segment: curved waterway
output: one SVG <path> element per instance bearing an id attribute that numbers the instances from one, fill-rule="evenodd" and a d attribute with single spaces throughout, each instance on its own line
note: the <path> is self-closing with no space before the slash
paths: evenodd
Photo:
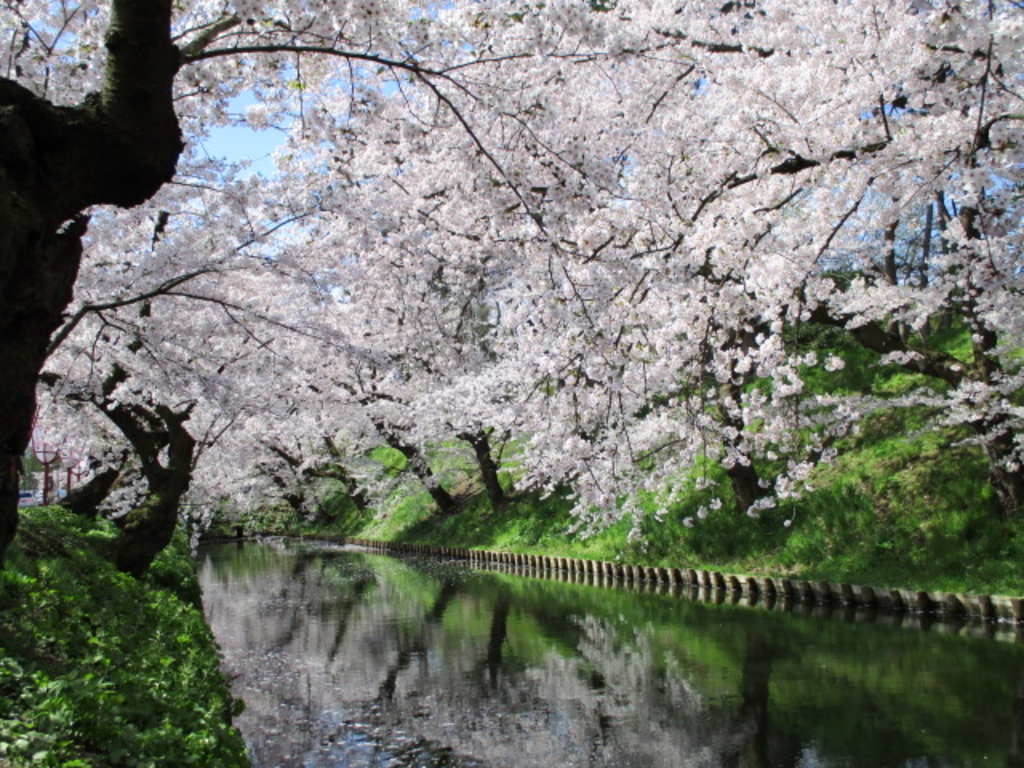
<path id="1" fill-rule="evenodd" d="M 868 623 L 855 623 L 691 601 L 677 596 L 616 590 L 471 569 L 464 563 L 381 555 L 315 542 L 272 541 L 261 543 L 204 545 L 199 554 L 206 615 L 223 650 L 225 668 L 247 708 L 237 719 L 256 768 L 359 766 L 560 768 L 564 766 L 742 768 L 1024 766 L 1024 644 Z"/>

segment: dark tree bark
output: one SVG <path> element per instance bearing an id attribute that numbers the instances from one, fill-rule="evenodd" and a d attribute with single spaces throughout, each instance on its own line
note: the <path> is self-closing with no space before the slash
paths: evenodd
<path id="1" fill-rule="evenodd" d="M 173 80 L 181 61 L 179 52 L 170 39 L 172 0 L 111 0 L 111 22 L 106 37 L 107 57 L 104 87 L 75 107 L 56 107 L 15 82 L 0 77 L 0 355 L 5 373 L 0 378 L 0 566 L 16 531 L 18 485 L 15 464 L 28 445 L 35 406 L 35 387 L 50 338 L 70 300 L 81 260 L 82 240 L 89 220 L 81 213 L 91 206 L 109 204 L 127 207 L 141 204 L 172 178 L 183 144 L 172 101 Z"/>
<path id="2" fill-rule="evenodd" d="M 1010 469 L 1016 465 L 1015 455 L 1016 445 L 1014 434 L 1005 416 L 1000 415 L 992 419 L 984 420 L 973 425 L 981 439 L 988 463 L 988 480 L 997 497 L 1000 514 L 1003 519 L 1013 519 L 1024 506 L 1024 472 L 1020 468 Z"/>
<path id="3" fill-rule="evenodd" d="M 283 448 L 275 444 L 265 443 L 268 449 L 284 462 L 291 474 L 291 477 L 286 477 L 271 468 L 263 467 L 272 483 L 281 490 L 281 497 L 297 516 L 301 516 L 305 503 L 305 496 L 302 491 L 301 473 L 300 469 L 302 462 L 300 458 L 291 454 Z"/>
<path id="4" fill-rule="evenodd" d="M 730 428 L 734 436 L 730 438 L 723 436 L 736 455 L 743 458 L 745 462 L 737 461 L 725 469 L 729 478 L 737 510 L 741 512 L 746 512 L 767 493 L 760 483 L 761 479 L 743 443 L 747 427 L 742 416 L 736 409 L 737 404 L 742 403 L 743 389 L 747 382 L 748 375 L 736 371 L 733 364 L 731 380 L 718 386 L 720 422 L 723 427 Z M 730 335 L 730 343 L 739 347 L 743 352 L 747 352 L 757 344 L 753 332 L 732 331 Z"/>
<path id="5" fill-rule="evenodd" d="M 59 503 L 64 508 L 78 515 L 91 519 L 97 519 L 99 507 L 109 495 L 115 484 L 121 476 L 124 462 L 127 457 L 123 458 L 120 466 L 108 468 L 92 476 L 88 482 L 79 485 L 68 493 Z"/>
<path id="6" fill-rule="evenodd" d="M 347 494 L 353 503 L 360 512 L 366 512 L 370 506 L 370 500 L 365 491 L 351 475 L 342 463 L 344 457 L 341 450 L 330 436 L 324 436 L 324 442 L 330 455 L 335 461 L 324 474 L 341 482 Z"/>
<path id="7" fill-rule="evenodd" d="M 343 467 L 335 467 L 331 474 L 332 477 L 338 480 L 342 483 L 346 493 L 358 511 L 364 513 L 370 509 L 371 505 L 371 500 L 364 489 L 358 483 Z"/>
<path id="8" fill-rule="evenodd" d="M 489 438 L 489 431 L 481 428 L 471 432 L 460 433 L 458 437 L 472 446 L 483 484 L 492 508 L 498 508 L 505 504 L 507 498 L 500 484 L 498 474 L 498 466 L 494 459 Z"/>
<path id="9" fill-rule="evenodd" d="M 883 272 L 886 282 L 892 286 L 899 286 L 899 275 L 897 257 L 896 237 L 899 221 L 897 220 L 888 225 L 884 233 L 884 243 Z M 908 330 L 906 324 L 893 320 L 889 322 L 888 333 L 898 334 L 903 340 L 907 340 Z"/>
<path id="10" fill-rule="evenodd" d="M 449 492 L 442 487 L 439 480 L 418 448 L 406 442 L 387 424 L 379 420 L 375 420 L 374 425 L 379 433 L 388 445 L 401 453 L 407 459 L 407 467 L 423 484 L 438 508 L 439 513 L 443 516 L 453 515 L 458 509 L 458 502 Z"/>
<path id="11" fill-rule="evenodd" d="M 120 533 L 115 543 L 115 565 L 119 570 L 137 578 L 142 576 L 156 557 L 171 542 L 177 523 L 180 499 L 187 489 L 191 478 L 190 472 L 176 472 L 170 470 L 165 473 L 164 478 L 155 488 L 151 488 L 142 504 L 135 508 L 123 519 Z"/>
<path id="12" fill-rule="evenodd" d="M 160 404 L 145 405 L 114 400 L 110 397 L 119 384 L 127 380 L 127 374 L 118 367 L 104 384 L 104 393 L 93 401 L 129 440 L 148 488 L 144 500 L 119 521 L 120 533 L 115 542 L 115 563 L 119 570 L 136 577 L 141 576 L 156 557 L 170 542 L 177 524 L 180 500 L 190 485 L 196 446 L 196 442 L 185 426 L 191 415 L 192 405 L 178 411 Z"/>
<path id="13" fill-rule="evenodd" d="M 141 576 L 156 557 L 170 542 L 177 524 L 180 500 L 190 486 L 196 442 L 184 426 L 189 417 L 189 412 L 180 413 L 159 405 L 151 411 L 131 406 L 118 406 L 119 410 L 125 420 L 155 422 L 154 417 L 164 426 L 155 433 L 140 432 L 133 441 L 133 446 L 139 453 L 148 488 L 147 495 L 143 503 L 129 512 L 121 522 L 121 531 L 115 543 L 115 563 L 119 570 L 136 577 Z M 166 464 L 160 464 L 159 455 L 166 446 L 168 450 Z"/>
<path id="14" fill-rule="evenodd" d="M 302 458 L 277 444 L 264 442 L 265 446 L 282 461 L 287 470 L 265 466 L 261 467 L 273 484 L 281 490 L 281 497 L 298 516 L 305 512 L 307 498 L 303 490 L 307 484 L 319 478 L 332 479 L 341 483 L 345 492 L 360 511 L 366 511 L 370 505 L 370 500 L 341 462 L 343 458 L 342 453 L 330 436 L 324 436 L 323 440 L 329 454 L 335 461 L 314 467 L 303 467 Z"/>
<path id="15" fill-rule="evenodd" d="M 760 479 L 756 470 L 751 463 L 743 464 L 737 462 L 725 470 L 729 478 L 737 509 L 742 512 L 746 512 L 761 498 L 765 495 L 765 491 L 760 484 Z"/>
<path id="16" fill-rule="evenodd" d="M 419 449 L 396 439 L 388 441 L 391 446 L 402 453 L 406 457 L 408 469 L 421 481 L 438 508 L 439 513 L 443 516 L 453 515 L 458 509 L 458 504 L 455 498 L 441 486 L 440 481 L 429 466 Z"/>

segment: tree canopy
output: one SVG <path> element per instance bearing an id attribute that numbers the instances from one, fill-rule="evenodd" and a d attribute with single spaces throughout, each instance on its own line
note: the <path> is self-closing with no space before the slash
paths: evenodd
<path id="1" fill-rule="evenodd" d="M 572 488 L 581 520 L 599 525 L 630 513 L 637 490 L 658 492 L 666 511 L 685 488 L 723 482 L 701 516 L 729 503 L 754 516 L 803 491 L 813 466 L 833 459 L 843 437 L 880 406 L 927 408 L 936 427 L 956 426 L 985 452 L 1002 515 L 1013 516 L 1022 504 L 1020 216 L 1024 114 L 1024 13 L 1017 2 L 691 2 L 401 3 L 282 0 L 273 4 L 115 1 L 4 3 L 6 76 L 0 82 L 0 222 L 0 352 L 10 372 L 0 388 L 0 440 L 11 464 L 27 444 L 41 370 L 46 422 L 100 454 L 123 443 L 138 457 L 115 493 L 122 512 L 173 526 L 179 500 L 257 497 L 299 485 L 326 463 L 365 492 L 380 482 L 360 460 L 381 443 L 401 451 L 429 487 L 440 487 L 423 457 L 446 444 L 514 446 L 520 488 Z M 806 341 L 824 328 L 918 377 L 897 396 L 843 387 L 841 353 L 822 354 Z M 272 174 L 206 156 L 203 139 L 230 123 L 279 133 Z M 14 469 L 5 476 L 0 552 L 14 534 Z M 928 342 L 941 324 L 961 327 L 970 343 L 955 353 Z M 833 377 L 836 386 L 811 391 L 807 377 Z"/>

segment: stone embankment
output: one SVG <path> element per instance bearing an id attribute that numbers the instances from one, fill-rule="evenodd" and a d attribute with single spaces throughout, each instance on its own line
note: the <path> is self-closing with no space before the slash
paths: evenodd
<path id="1" fill-rule="evenodd" d="M 690 592 L 692 597 L 710 602 L 739 602 L 770 609 L 841 608 L 877 612 L 895 616 L 932 617 L 962 622 L 966 620 L 993 625 L 1009 625 L 1024 628 L 1024 598 L 874 587 L 843 583 L 721 573 L 702 569 L 646 566 L 603 561 L 369 540 L 360 538 L 319 536 L 315 538 L 386 552 L 422 554 L 466 561 L 477 567 L 510 570 L 600 586 L 628 586 Z"/>

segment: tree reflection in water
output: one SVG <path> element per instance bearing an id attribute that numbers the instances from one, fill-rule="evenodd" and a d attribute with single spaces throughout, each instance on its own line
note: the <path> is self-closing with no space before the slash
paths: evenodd
<path id="1" fill-rule="evenodd" d="M 323 545 L 278 542 L 260 545 L 217 545 L 203 549 L 200 566 L 207 615 L 225 654 L 225 666 L 247 707 L 238 720 L 257 766 L 704 766 L 743 767 L 1019 765 L 1022 726 L 1021 687 L 1024 680 L 1024 648 L 1018 645 L 877 626 L 838 623 L 727 606 L 710 606 L 662 595 L 642 594 L 468 570 L 464 565 L 388 557 Z"/>

